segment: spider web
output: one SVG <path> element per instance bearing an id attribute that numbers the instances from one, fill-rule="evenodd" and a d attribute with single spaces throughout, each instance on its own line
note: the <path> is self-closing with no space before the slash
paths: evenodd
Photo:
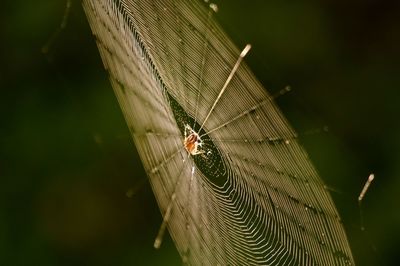
<path id="1" fill-rule="evenodd" d="M 208 8 L 202 1 L 174 0 L 155 1 L 149 0 L 84 0 L 83 4 L 105 66 L 137 148 L 164 219 L 163 227 L 167 226 L 184 263 L 198 265 L 354 265 L 350 248 L 339 216 L 327 190 L 302 147 L 298 143 L 296 134 L 273 102 L 274 96 L 269 95 L 244 62 L 240 65 L 223 95 L 216 100 L 240 53 L 236 47 L 216 23 L 212 16 L 216 8 L 212 5 Z M 201 137 L 207 154 L 190 156 L 183 145 L 185 125 L 190 125 Z"/>

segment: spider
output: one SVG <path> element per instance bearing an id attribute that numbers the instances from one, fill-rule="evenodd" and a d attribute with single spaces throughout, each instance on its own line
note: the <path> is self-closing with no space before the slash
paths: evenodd
<path id="1" fill-rule="evenodd" d="M 185 129 L 184 134 L 185 136 L 184 141 L 184 145 L 189 154 L 193 155 L 197 155 L 206 153 L 206 151 L 202 149 L 203 142 L 200 137 L 189 125 L 185 125 Z"/>

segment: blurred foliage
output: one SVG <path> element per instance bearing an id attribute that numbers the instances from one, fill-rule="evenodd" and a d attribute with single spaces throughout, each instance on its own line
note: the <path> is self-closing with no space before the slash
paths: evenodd
<path id="1" fill-rule="evenodd" d="M 63 17 L 66 2 L 46 0 L 37 2 L 16 0 L 3 3 L 0 19 L 1 53 L 0 78 L 2 123 L 0 133 L 0 216 L 0 265 L 181 265 L 180 259 L 168 235 L 160 250 L 154 251 L 152 244 L 161 221 L 160 214 L 104 69 L 79 1 L 73 0 L 67 27 L 57 36 L 47 55 L 41 53 L 42 48 L 55 32 Z M 253 48 L 246 61 L 269 91 L 274 92 L 289 84 L 295 91 L 278 99 L 278 103 L 289 120 L 300 134 L 309 130 L 329 126 L 329 133 L 302 135 L 301 140 L 327 185 L 335 190 L 332 194 L 342 218 L 358 265 L 395 265 L 399 258 L 400 220 L 397 195 L 400 191 L 400 126 L 396 117 L 400 114 L 400 1 L 356 0 L 301 1 L 277 0 L 229 1 L 219 0 L 220 12 L 215 16 L 239 47 L 252 42 Z M 363 202 L 367 235 L 361 232 L 356 198 L 371 171 L 377 175 Z"/>

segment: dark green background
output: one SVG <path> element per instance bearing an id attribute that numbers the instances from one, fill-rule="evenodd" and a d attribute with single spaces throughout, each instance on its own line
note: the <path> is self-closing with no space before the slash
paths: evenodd
<path id="1" fill-rule="evenodd" d="M 168 235 L 159 251 L 153 250 L 152 245 L 161 221 L 160 214 L 104 69 L 79 1 L 73 0 L 67 28 L 60 33 L 46 56 L 40 50 L 61 23 L 66 1 L 2 1 L 0 21 L 1 58 L 0 71 L 1 100 L 0 155 L 0 265 L 177 265 L 181 263 L 173 244 Z M 400 219 L 400 125 L 400 1 L 356 0 L 295 1 L 283 0 L 232 1 L 218 0 L 220 11 L 216 17 L 239 47 L 252 42 L 253 48 L 246 60 L 267 89 L 273 93 L 290 84 L 294 91 L 278 99 L 278 104 L 299 133 L 328 126 L 330 132 L 303 136 L 301 140 L 325 182 L 337 191 L 332 194 L 343 220 L 357 265 L 395 265 L 399 259 Z M 361 233 L 357 197 L 370 172 L 376 173 L 376 179 L 367 194 L 363 206 L 368 236 Z"/>

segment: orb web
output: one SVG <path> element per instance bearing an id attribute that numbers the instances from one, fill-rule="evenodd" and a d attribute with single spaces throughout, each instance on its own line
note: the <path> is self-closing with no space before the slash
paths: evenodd
<path id="1" fill-rule="evenodd" d="M 83 5 L 98 46 L 105 67 L 109 73 L 111 82 L 145 169 L 167 227 L 184 262 L 193 265 L 349 265 L 354 263 L 342 223 L 329 194 L 305 152 L 296 139 L 297 135 L 274 103 L 274 99 L 261 85 L 244 62 L 240 64 L 222 96 L 219 95 L 239 56 L 240 52 L 219 26 L 213 17 L 217 9 L 213 4 L 208 7 L 202 1 L 172 0 L 159 1 L 143 0 L 84 0 Z M 185 128 L 188 124 L 201 138 L 206 154 L 190 155 L 184 145 Z"/>

